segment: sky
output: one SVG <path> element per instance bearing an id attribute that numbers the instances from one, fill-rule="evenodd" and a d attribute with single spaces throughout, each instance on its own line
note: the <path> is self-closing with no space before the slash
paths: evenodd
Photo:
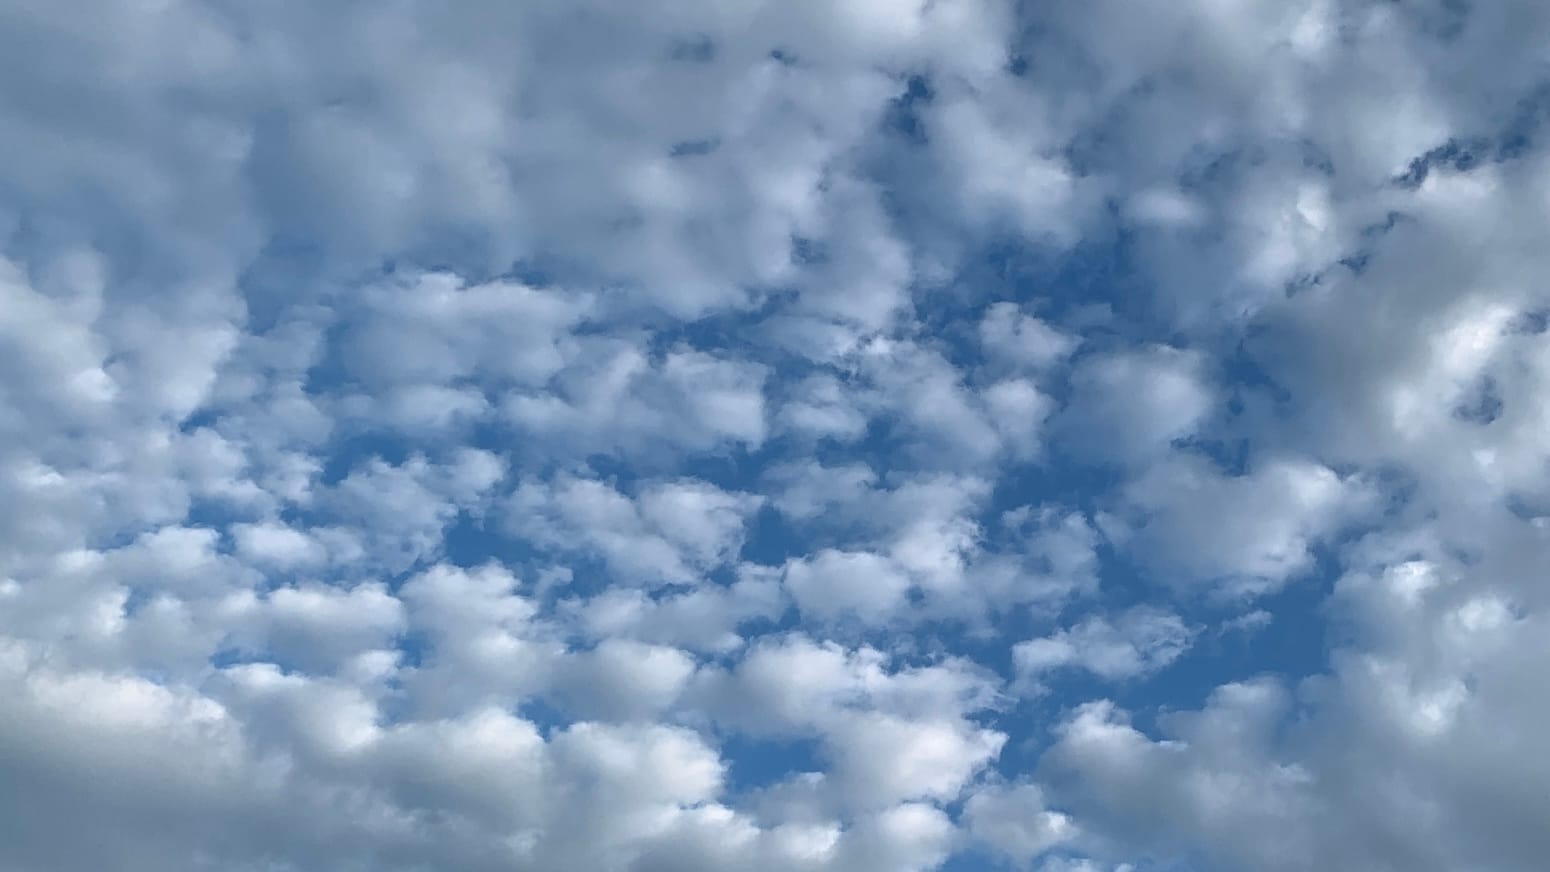
<path id="1" fill-rule="evenodd" d="M 1312 872 L 1531 872 L 1550 864 L 1550 346 L 1550 4 L 1464 0 L 520 0 L 0 0 L 0 872 L 714 872 Z"/>

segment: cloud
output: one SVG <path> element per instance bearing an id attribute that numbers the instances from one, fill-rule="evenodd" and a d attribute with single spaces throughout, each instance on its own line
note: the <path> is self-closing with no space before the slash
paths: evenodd
<path id="1" fill-rule="evenodd" d="M 542 547 L 565 551 L 578 549 L 599 555 L 622 584 L 695 584 L 703 573 L 734 560 L 742 544 L 747 517 L 759 507 L 761 499 L 748 494 L 727 492 L 697 481 L 662 481 L 643 484 L 633 499 L 601 481 L 564 477 L 550 484 L 527 482 L 517 488 L 505 509 L 513 532 Z"/>
<path id="2" fill-rule="evenodd" d="M 1108 530 L 1111 537 L 1153 567 L 1163 582 L 1185 586 L 1202 586 L 1229 595 L 1253 595 L 1274 589 L 1312 568 L 1315 546 L 1338 531 L 1371 504 L 1370 491 L 1356 477 L 1342 477 L 1323 465 L 1293 458 L 1270 461 L 1241 476 L 1223 475 L 1202 459 L 1181 454 L 1157 464 L 1123 489 L 1122 514 L 1113 518 Z"/>
<path id="3" fill-rule="evenodd" d="M 776 622 L 789 606 L 774 572 L 749 572 L 728 586 L 704 586 L 677 593 L 651 596 L 640 590 L 613 588 L 588 599 L 573 598 L 563 601 L 561 609 L 574 619 L 582 634 L 592 639 L 623 638 L 673 645 L 697 651 L 722 652 L 739 649 L 746 639 L 739 633 L 744 623 L 763 624 Z"/>
<path id="4" fill-rule="evenodd" d="M 618 639 L 607 639 L 590 651 L 569 660 L 559 680 L 561 697 L 570 701 L 570 708 L 582 718 L 589 720 L 628 720 L 650 718 L 669 709 L 692 677 L 695 667 L 693 659 L 677 649 Z"/>
<path id="5" fill-rule="evenodd" d="M 373 562 L 391 572 L 401 572 L 437 555 L 446 529 L 463 513 L 479 515 L 485 510 L 481 504 L 506 475 L 505 462 L 496 454 L 478 449 L 460 448 L 444 463 L 434 463 L 424 456 L 412 456 L 401 464 L 391 464 L 380 458 L 372 458 L 325 492 L 320 499 L 324 509 L 353 522 L 343 530 L 344 541 L 355 547 L 357 560 Z"/>
<path id="6" fill-rule="evenodd" d="M 0 602 L 0 868 L 23 870 L 597 869 L 912 872 L 998 862 L 1045 872 L 1541 869 L 1546 852 L 1545 558 L 1550 520 L 1544 114 L 1542 3 L 1026 3 L 1003 0 L 457 4 L 79 3 L 0 10 Z"/>
<path id="7" fill-rule="evenodd" d="M 1063 412 L 1063 447 L 1078 458 L 1107 463 L 1138 463 L 1166 454 L 1172 442 L 1192 436 L 1213 407 L 1213 395 L 1202 371 L 1204 364 L 1201 354 L 1164 346 L 1084 357 L 1076 366 L 1071 376 L 1073 396 Z"/>
<path id="8" fill-rule="evenodd" d="M 818 738 L 831 767 L 816 783 L 820 807 L 872 810 L 902 801 L 929 799 L 951 802 L 976 773 L 997 756 L 1006 738 L 1002 733 L 978 726 L 969 716 L 993 705 L 997 697 L 987 675 L 965 661 L 950 661 L 923 667 L 889 669 L 885 656 L 873 649 L 846 650 L 833 643 L 819 644 L 803 636 L 790 636 L 753 647 L 733 671 L 705 673 L 699 693 L 716 719 L 756 735 Z M 800 777 L 788 786 L 802 788 Z"/>
<path id="9" fill-rule="evenodd" d="M 869 623 L 883 623 L 905 606 L 911 584 L 909 578 L 886 558 L 872 553 L 825 550 L 810 558 L 794 562 L 786 567 L 785 584 L 799 608 L 816 620 L 832 620 L 847 616 Z"/>
<path id="10" fill-rule="evenodd" d="M 1021 311 L 1015 303 L 999 302 L 989 307 L 979 325 L 980 342 L 989 357 L 1007 366 L 1043 371 L 1062 361 L 1075 351 L 1080 342 L 1079 338 L 1063 332 L 1043 321 Z"/>
<path id="11" fill-rule="evenodd" d="M 1075 828 L 1069 816 L 1048 809 L 1041 790 L 1035 784 L 989 786 L 975 793 L 965 804 L 964 816 L 970 835 L 1016 861 L 1023 861 L 1040 856 L 1074 836 Z"/>
<path id="12" fill-rule="evenodd" d="M 688 349 L 676 349 L 656 359 L 629 342 L 599 339 L 578 350 L 578 365 L 556 375 L 556 390 L 537 393 L 512 392 L 504 399 L 503 408 L 513 426 L 555 446 L 555 452 L 563 457 L 615 451 L 651 460 L 652 454 L 708 450 L 732 446 L 759 447 L 767 435 L 763 366 Z"/>
<path id="13" fill-rule="evenodd" d="M 1042 676 L 1062 668 L 1080 668 L 1106 680 L 1130 679 L 1166 668 L 1190 647 L 1194 631 L 1177 615 L 1137 606 L 1126 611 L 1113 622 L 1101 616 L 1091 617 L 1072 627 L 1048 636 L 1017 643 L 1011 651 L 1020 679 L 1037 687 Z"/>

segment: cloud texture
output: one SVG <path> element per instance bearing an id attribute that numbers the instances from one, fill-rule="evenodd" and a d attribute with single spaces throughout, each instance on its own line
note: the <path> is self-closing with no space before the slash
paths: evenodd
<path id="1" fill-rule="evenodd" d="M 150 2 L 0 0 L 0 867 L 0 871 L 421 870 L 1234 872 L 1541 870 L 1550 856 L 1550 593 L 1550 344 L 1550 150 L 1545 147 L 1550 8 L 1536 2 L 843 0 Z"/>

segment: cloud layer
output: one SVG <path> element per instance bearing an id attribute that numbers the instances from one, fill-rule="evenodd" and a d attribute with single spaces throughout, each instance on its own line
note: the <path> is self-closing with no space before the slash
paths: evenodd
<path id="1" fill-rule="evenodd" d="M 0 870 L 217 870 L 979 870 L 1540 870 L 1550 854 L 1550 702 L 1541 690 L 1550 606 L 1541 578 L 1550 550 L 1546 237 L 1550 225 L 1550 153 L 1543 145 L 1550 11 L 1533 2 L 1022 3 L 999 0 L 360 3 L 356 2 L 0 3 L 0 679 Z"/>

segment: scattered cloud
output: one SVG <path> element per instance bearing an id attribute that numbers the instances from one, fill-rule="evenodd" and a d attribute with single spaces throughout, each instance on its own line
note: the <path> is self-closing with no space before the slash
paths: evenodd
<path id="1" fill-rule="evenodd" d="M 18 870 L 504 870 L 908 872 L 984 867 L 1063 872 L 1543 869 L 1548 841 L 1545 558 L 1550 544 L 1546 263 L 1550 173 L 1542 60 L 1550 13 L 1536 2 L 1031 4 L 1002 0 L 456 4 L 0 3 L 0 605 L 0 868 Z"/>

